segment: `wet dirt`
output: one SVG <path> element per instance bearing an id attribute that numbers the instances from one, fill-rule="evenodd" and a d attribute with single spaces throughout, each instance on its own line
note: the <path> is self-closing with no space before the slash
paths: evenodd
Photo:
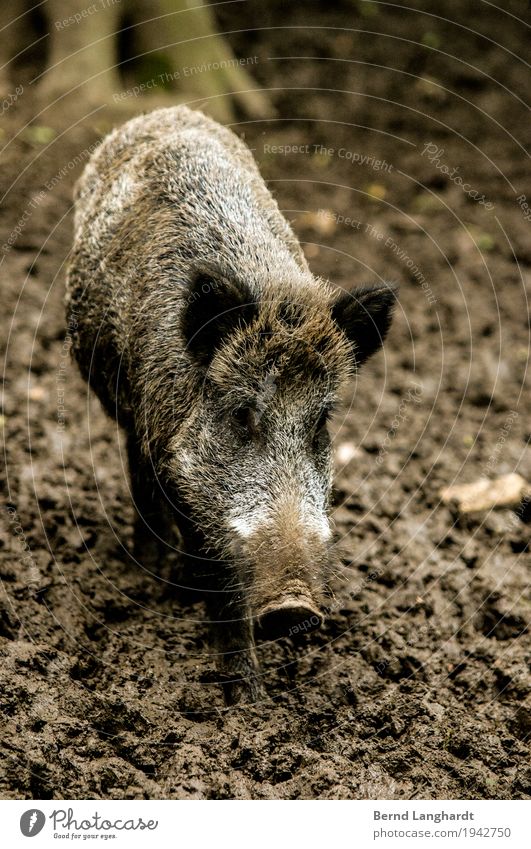
<path id="1" fill-rule="evenodd" d="M 132 517 L 122 436 L 88 391 L 71 360 L 62 304 L 65 264 L 71 242 L 71 188 L 90 149 L 117 119 L 109 108 L 48 138 L 25 125 L 48 126 L 29 88 L 2 115 L 2 339 L 5 357 L 2 418 L 6 454 L 0 545 L 0 793 L 3 798 L 530 798 L 529 511 L 501 510 L 463 519 L 439 501 L 441 487 L 515 471 L 531 482 L 528 300 L 531 289 L 531 225 L 522 195 L 531 203 L 528 155 L 531 127 L 524 104 L 530 83 L 524 27 L 512 16 L 483 3 L 383 5 L 356 3 L 300 5 L 255 3 L 224 6 L 220 20 L 239 56 L 259 56 L 250 70 L 275 100 L 277 119 L 236 123 L 301 240 L 315 272 L 346 288 L 382 278 L 401 283 L 400 306 L 387 344 L 353 385 L 333 426 L 338 456 L 334 515 L 343 555 L 333 612 L 322 629 L 295 643 L 285 639 L 258 647 L 269 699 L 252 707 L 226 709 L 216 677 L 203 604 L 176 598 L 166 570 L 149 575 L 131 557 Z M 529 14 L 522 3 L 512 2 L 506 12 Z"/>

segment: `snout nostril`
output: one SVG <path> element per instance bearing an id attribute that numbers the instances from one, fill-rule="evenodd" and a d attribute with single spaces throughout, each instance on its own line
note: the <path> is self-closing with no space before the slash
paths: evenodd
<path id="1" fill-rule="evenodd" d="M 292 637 L 310 632 L 319 628 L 323 623 L 323 616 L 318 610 L 309 604 L 297 599 L 285 599 L 281 603 L 269 607 L 258 616 L 256 622 L 256 634 L 259 638 L 271 640 L 286 636 Z"/>

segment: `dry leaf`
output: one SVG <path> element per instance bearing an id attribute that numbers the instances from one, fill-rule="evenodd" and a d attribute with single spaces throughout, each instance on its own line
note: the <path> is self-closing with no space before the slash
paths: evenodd
<path id="1" fill-rule="evenodd" d="M 531 492 L 531 487 L 521 476 L 515 473 L 511 473 L 493 480 L 482 479 L 470 484 L 455 485 L 442 489 L 439 495 L 444 503 L 455 503 L 461 513 L 483 512 L 498 507 L 515 507 L 519 505 L 524 497 Z"/>

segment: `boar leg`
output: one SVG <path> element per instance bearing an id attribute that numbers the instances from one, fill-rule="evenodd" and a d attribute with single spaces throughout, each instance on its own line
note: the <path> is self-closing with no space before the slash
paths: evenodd
<path id="1" fill-rule="evenodd" d="M 135 435 L 128 435 L 127 445 L 131 485 L 131 493 L 136 513 L 134 527 L 134 556 L 141 564 L 149 568 L 157 567 L 169 552 L 173 539 L 173 532 L 171 511 L 162 491 L 161 485 L 149 460 L 144 458 Z"/>
<path id="2" fill-rule="evenodd" d="M 238 596 L 233 588 L 238 586 L 238 579 L 230 564 L 221 560 L 209 559 L 205 554 L 205 541 L 201 529 L 187 516 L 185 507 L 181 505 L 179 519 L 179 528 L 183 536 L 187 574 L 186 583 L 192 582 L 196 588 L 201 590 L 211 624 L 212 641 L 216 655 L 216 665 L 222 684 L 226 703 L 230 705 L 254 703 L 265 696 L 258 676 L 259 668 L 256 657 L 250 608 L 241 592 Z"/>
<path id="3" fill-rule="evenodd" d="M 208 613 L 212 624 L 213 643 L 217 654 L 217 667 L 222 682 L 226 703 L 229 705 L 254 703 L 265 696 L 259 678 L 259 669 L 255 651 L 252 624 L 248 605 L 226 589 L 228 564 L 224 563 L 215 563 L 215 568 L 220 571 L 215 583 L 210 582 L 210 589 L 205 593 Z M 205 567 L 212 573 L 213 564 L 211 560 Z"/>

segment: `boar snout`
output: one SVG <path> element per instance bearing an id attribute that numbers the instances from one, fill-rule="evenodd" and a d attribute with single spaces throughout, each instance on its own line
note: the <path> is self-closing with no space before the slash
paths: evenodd
<path id="1" fill-rule="evenodd" d="M 283 504 L 269 521 L 253 529 L 243 540 L 240 536 L 238 548 L 245 573 L 250 608 L 256 639 L 274 639 L 285 636 L 294 637 L 320 628 L 323 624 L 327 581 L 331 567 L 331 535 L 328 521 L 323 513 L 317 524 L 313 513 L 309 517 L 299 505 Z"/>
<path id="2" fill-rule="evenodd" d="M 294 637 L 320 628 L 324 621 L 324 617 L 312 599 L 300 594 L 285 595 L 258 612 L 255 619 L 255 634 L 258 639 L 273 640 L 285 636 Z"/>

